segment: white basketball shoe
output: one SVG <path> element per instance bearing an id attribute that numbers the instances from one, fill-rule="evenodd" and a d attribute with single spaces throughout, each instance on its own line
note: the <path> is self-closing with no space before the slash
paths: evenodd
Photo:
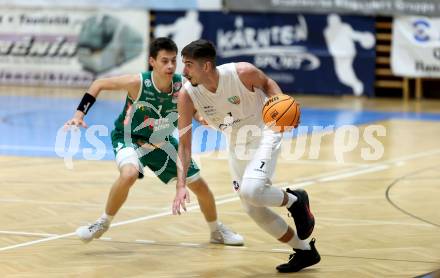
<path id="1" fill-rule="evenodd" d="M 88 226 L 82 226 L 77 229 L 75 233 L 84 243 L 88 243 L 89 242 L 95 238 L 97 239 L 101 237 L 109 228 L 110 224 L 107 220 L 100 218 L 95 223 Z"/>
<path id="2" fill-rule="evenodd" d="M 210 241 L 211 243 L 228 245 L 235 246 L 240 246 L 244 245 L 244 240 L 242 236 L 240 234 L 236 233 L 223 224 L 221 223 L 216 231 L 212 232 L 211 235 Z"/>

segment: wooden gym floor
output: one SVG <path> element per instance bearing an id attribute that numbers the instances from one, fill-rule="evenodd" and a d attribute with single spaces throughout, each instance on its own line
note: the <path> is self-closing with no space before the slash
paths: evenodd
<path id="1" fill-rule="evenodd" d="M 164 185 L 150 175 L 135 184 L 126 203 L 113 222 L 113 227 L 100 239 L 84 245 L 72 234 L 78 226 L 92 222 L 101 214 L 110 186 L 118 175 L 114 161 L 96 161 L 74 160 L 74 170 L 67 169 L 61 158 L 45 157 L 0 156 L 0 277 L 278 277 L 275 266 L 286 261 L 290 250 L 263 232 L 243 211 L 231 185 L 225 153 L 206 153 L 198 157 L 203 175 L 216 196 L 220 220 L 245 237 L 245 247 L 227 247 L 209 244 L 209 232 L 193 194 L 188 212 L 180 216 L 169 215 L 174 193 L 174 185 Z M 363 141 L 352 151 L 344 155 L 345 163 L 338 163 L 334 156 L 334 133 L 323 137 L 318 159 L 308 159 L 309 147 L 300 160 L 289 160 L 287 156 L 282 156 L 278 163 L 274 186 L 304 187 L 309 193 L 312 209 L 316 217 L 316 226 L 313 235 L 322 258 L 319 264 L 298 273 L 296 277 L 411 277 L 428 273 L 440 268 L 440 146 L 440 121 L 389 118 L 373 124 L 385 126 L 387 135 L 379 138 L 384 147 L 384 156 L 376 161 L 364 161 L 361 157 L 361 148 L 367 145 Z M 403 103 L 399 100 L 372 100 L 345 98 L 335 101 L 326 98 L 304 97 L 300 99 L 304 106 L 317 107 L 371 109 L 389 111 L 440 112 L 440 103 L 433 101 Z M 274 208 L 291 223 L 284 208 Z M 66 118 L 72 112 L 66 111 Z"/>

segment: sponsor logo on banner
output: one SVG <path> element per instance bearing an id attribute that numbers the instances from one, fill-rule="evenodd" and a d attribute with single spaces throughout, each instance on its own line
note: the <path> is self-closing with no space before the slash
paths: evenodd
<path id="1" fill-rule="evenodd" d="M 223 64 L 233 62 L 250 62 L 262 70 L 279 84 L 282 90 L 289 92 L 301 92 L 306 93 L 372 95 L 373 91 L 375 62 L 374 37 L 374 19 L 363 17 L 328 15 L 276 14 L 229 13 L 188 11 L 184 13 L 180 12 L 171 13 L 159 12 L 156 15 L 155 37 L 168 36 L 175 40 L 180 50 L 192 41 L 202 38 L 210 40 L 217 46 L 217 64 Z M 178 65 L 177 73 L 184 67 Z"/>
<path id="2" fill-rule="evenodd" d="M 236 16 L 234 25 L 235 29 L 231 30 L 220 28 L 217 31 L 217 48 L 219 57 L 229 58 L 237 56 L 254 56 L 254 64 L 258 67 L 263 68 L 270 67 L 277 70 L 292 69 L 296 69 L 313 70 L 319 67 L 320 63 L 319 59 L 313 54 L 308 52 L 306 48 L 302 46 L 296 46 L 291 44 L 307 40 L 308 34 L 307 24 L 303 16 L 299 15 L 297 18 L 298 23 L 294 25 L 290 24 L 266 26 L 259 28 L 251 26 L 245 26 L 244 21 L 242 16 Z"/>
<path id="3" fill-rule="evenodd" d="M 430 36 L 428 31 L 431 27 L 430 22 L 425 19 L 417 19 L 413 22 L 414 32 L 414 39 L 419 42 L 426 42 L 430 40 Z"/>
<path id="4" fill-rule="evenodd" d="M 440 18 L 430 18 L 410 16 L 395 17 L 394 24 L 393 40 L 391 58 L 391 65 L 394 74 L 399 76 L 414 77 L 440 77 L 440 33 L 437 31 L 440 30 Z"/>
<path id="5" fill-rule="evenodd" d="M 131 73 L 133 68 L 145 69 L 146 52 L 145 45 L 147 38 L 145 32 L 148 28 L 147 23 L 143 23 L 148 17 L 147 12 L 133 11 L 111 11 L 99 12 L 91 10 L 65 10 L 61 9 L 39 10 L 22 8 L 24 9 L 0 9 L 0 81 L 4 84 L 10 84 L 72 86 L 88 86 L 95 78 Z"/>

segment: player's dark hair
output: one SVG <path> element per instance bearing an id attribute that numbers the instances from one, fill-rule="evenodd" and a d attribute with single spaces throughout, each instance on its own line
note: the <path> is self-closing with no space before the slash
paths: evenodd
<path id="1" fill-rule="evenodd" d="M 216 64 L 216 51 L 215 47 L 213 43 L 207 40 L 201 39 L 194 41 L 189 44 L 182 49 L 181 54 L 184 58 L 185 57 L 197 60 L 209 61 L 213 63 L 214 67 Z"/>
<path id="2" fill-rule="evenodd" d="M 156 59 L 158 54 L 160 50 L 172 51 L 177 53 L 178 51 L 177 45 L 176 45 L 174 41 L 169 38 L 165 37 L 158 37 L 160 38 L 153 39 L 150 44 L 149 51 L 150 51 L 149 56 L 155 59 Z"/>

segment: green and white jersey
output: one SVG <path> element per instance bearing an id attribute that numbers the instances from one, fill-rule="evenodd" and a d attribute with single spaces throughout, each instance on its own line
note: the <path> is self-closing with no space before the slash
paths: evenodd
<path id="1" fill-rule="evenodd" d="M 172 91 L 169 93 L 160 92 L 154 84 L 152 71 L 149 71 L 140 73 L 141 85 L 137 99 L 134 100 L 127 96 L 124 109 L 115 122 L 115 130 L 112 132 L 126 138 L 130 138 L 135 142 L 139 141 L 152 144 L 157 144 L 166 140 L 173 132 L 177 126 L 177 95 L 182 86 L 182 76 L 178 74 L 174 74 L 172 81 Z"/>

